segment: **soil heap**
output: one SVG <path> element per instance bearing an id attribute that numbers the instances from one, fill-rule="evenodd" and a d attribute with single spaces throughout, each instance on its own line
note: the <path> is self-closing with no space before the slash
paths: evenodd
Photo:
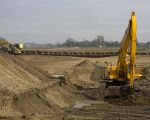
<path id="1" fill-rule="evenodd" d="M 75 100 L 81 97 L 79 96 L 78 98 L 77 91 L 73 89 L 66 85 L 61 85 L 60 87 L 60 80 L 58 79 L 51 79 L 51 76 L 44 74 L 39 70 L 33 67 L 33 66 L 14 56 L 1 52 L 0 53 L 0 118 L 11 119 L 15 119 L 13 120 L 20 119 L 29 119 L 36 118 L 36 117 L 41 119 L 42 117 L 49 119 L 53 117 L 54 120 L 56 119 L 60 119 L 61 115 L 65 111 L 61 110 L 69 107 L 72 106 Z"/>
<path id="2" fill-rule="evenodd" d="M 69 79 L 71 83 L 79 88 L 95 88 L 99 87 L 100 80 L 102 79 L 103 69 L 103 68 L 98 66 L 94 63 L 92 63 L 92 62 L 88 60 L 85 60 L 83 61 L 75 66 L 74 66 L 72 70 L 70 70 L 69 75 Z"/>

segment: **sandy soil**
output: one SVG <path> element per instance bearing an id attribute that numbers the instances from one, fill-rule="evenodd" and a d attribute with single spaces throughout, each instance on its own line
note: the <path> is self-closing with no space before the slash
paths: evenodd
<path id="1" fill-rule="evenodd" d="M 100 92 L 102 89 L 99 82 L 102 78 L 101 79 L 101 75 L 103 72 L 101 66 L 105 66 L 104 62 L 106 61 L 110 62 L 114 65 L 116 64 L 117 58 L 117 57 L 94 58 L 86 58 L 68 57 L 64 57 L 42 56 L 44 57 L 38 56 L 18 56 L 20 57 L 27 62 L 32 63 L 32 65 L 51 75 L 54 74 L 64 74 L 68 77 L 67 79 L 71 84 L 75 85 L 86 98 L 86 100 L 77 100 L 75 106 L 81 106 L 79 107 L 75 107 L 68 109 L 69 111 L 64 117 L 64 119 L 69 120 L 78 120 L 76 119 L 83 120 L 87 120 L 112 119 L 124 120 L 129 119 L 150 119 L 150 106 L 149 101 L 150 101 L 149 97 L 150 89 L 148 88 L 150 84 L 149 77 L 150 70 L 146 68 L 144 75 L 146 76 L 142 80 L 137 82 L 137 83 L 140 87 L 142 89 L 142 93 L 135 93 L 131 98 L 123 100 L 121 99 L 109 99 L 105 100 L 103 99 L 99 99 L 102 97 Z M 150 65 L 149 56 L 137 56 L 137 60 L 136 61 L 138 66 L 149 67 Z M 147 96 L 143 96 L 143 93 L 145 95 Z M 89 100 L 91 101 L 86 101 Z"/>
<path id="2" fill-rule="evenodd" d="M 104 99 L 102 95 L 102 89 L 101 82 L 103 70 L 104 62 L 109 61 L 115 64 L 117 60 L 117 57 L 97 58 L 82 58 L 76 57 L 42 56 L 35 55 L 27 56 L 12 56 L 4 53 L 0 53 L 0 87 L 0 119 L 7 120 L 18 120 L 22 119 L 31 120 L 109 120 L 117 120 L 138 119 L 136 120 L 145 119 L 150 119 L 150 88 L 149 90 L 150 82 L 150 68 L 149 70 L 150 63 L 149 61 L 150 57 L 146 57 L 142 56 L 137 58 L 137 65 L 144 66 L 148 67 L 143 71 L 145 76 L 141 81 L 137 81 L 136 85 L 140 86 L 141 91 L 134 94 L 127 99 L 115 98 L 108 99 Z M 63 79 L 61 78 L 54 78 L 53 75 L 64 75 Z"/>
<path id="3" fill-rule="evenodd" d="M 9 119 L 32 119 L 37 117 L 35 116 L 42 118 L 43 120 L 43 116 L 49 119 L 52 117 L 58 119 L 63 115 L 56 115 L 64 113 L 64 109 L 73 106 L 75 101 L 84 99 L 84 97 L 78 94 L 78 92 L 74 87 L 70 85 L 70 86 L 63 84 L 63 87 L 60 79 L 55 79 L 51 78 L 51 76 L 38 69 L 33 67 L 27 63 L 18 58 L 17 57 L 2 53 L 0 53 L 0 69 L 1 67 L 0 76 L 1 74 L 0 81 L 0 118 Z"/>

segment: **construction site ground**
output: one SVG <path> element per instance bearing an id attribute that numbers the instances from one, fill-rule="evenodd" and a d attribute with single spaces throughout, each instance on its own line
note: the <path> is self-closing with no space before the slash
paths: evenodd
<path id="1" fill-rule="evenodd" d="M 144 67 L 143 73 L 144 77 L 140 81 L 136 81 L 136 86 L 141 90 L 139 90 L 127 98 L 104 98 L 103 94 L 105 90 L 101 81 L 103 77 L 105 61 L 108 61 L 115 65 L 117 61 L 117 57 L 85 58 L 80 57 L 37 55 L 21 55 L 15 56 L 0 52 L 0 115 L 0 119 L 5 120 L 149 120 L 150 118 L 150 56 L 138 56 L 136 61 L 138 66 Z"/>

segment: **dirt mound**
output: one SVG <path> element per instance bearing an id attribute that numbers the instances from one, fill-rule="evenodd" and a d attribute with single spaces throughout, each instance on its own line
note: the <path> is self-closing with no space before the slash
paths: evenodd
<path id="1" fill-rule="evenodd" d="M 96 66 L 97 65 L 88 60 L 83 60 L 82 62 L 76 65 L 77 68 L 79 66 L 82 67 L 95 68 Z"/>
<path id="2" fill-rule="evenodd" d="M 79 99 L 81 96 L 78 97 L 77 92 L 76 90 L 70 87 L 63 83 L 62 83 L 60 87 L 60 80 L 58 79 L 51 79 L 50 76 L 35 68 L 33 66 L 14 56 L 8 54 L 2 53 L 0 53 L 0 106 L 0 117 L 4 117 L 14 119 L 30 117 L 35 114 L 37 114 L 37 116 L 41 115 L 41 114 L 46 116 L 50 119 L 55 113 L 59 113 L 63 112 L 61 109 L 72 106 L 74 102 L 74 100 Z"/>
<path id="3" fill-rule="evenodd" d="M 98 66 L 94 63 L 88 60 L 85 60 L 75 66 L 73 68 L 69 73 L 69 81 L 73 84 L 79 88 L 79 87 L 84 88 L 95 88 L 99 87 L 99 83 L 102 78 L 103 70 L 103 68 Z"/>
<path id="4" fill-rule="evenodd" d="M 16 94 L 27 91 L 34 88 L 38 88 L 44 86 L 45 78 L 50 80 L 49 78 L 43 75 L 29 65 L 25 63 L 19 59 L 18 59 L 14 56 L 13 56 L 6 54 L 2 54 L 1 52 L 0 57 L 0 89 L 4 89 L 10 91 L 15 94 Z M 34 72 L 31 72 L 32 71 Z"/>
<path id="5" fill-rule="evenodd" d="M 40 72 L 16 57 L 2 52 L 0 52 L 0 92 L 0 116 L 5 116 L 5 117 L 22 115 L 22 112 L 18 109 L 14 107 L 13 106 L 16 98 L 13 96 L 21 96 L 21 94 L 28 93 L 28 91 L 31 91 L 35 89 L 41 89 L 53 83 L 47 76 L 41 74 Z M 25 109 L 25 104 L 31 100 L 22 101 L 21 104 Z M 49 79 L 49 83 L 46 83 L 46 79 L 48 81 Z M 35 104 L 38 106 L 39 106 L 39 104 Z M 32 71 L 34 72 L 31 72 Z M 28 109 L 29 111 L 29 108 Z"/>

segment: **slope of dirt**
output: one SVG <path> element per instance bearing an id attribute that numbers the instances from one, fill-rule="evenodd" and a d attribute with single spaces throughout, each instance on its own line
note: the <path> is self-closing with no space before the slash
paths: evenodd
<path id="1" fill-rule="evenodd" d="M 33 66 L 14 56 L 2 53 L 0 53 L 0 106 L 0 117 L 8 119 L 29 119 L 36 116 L 37 117 L 42 115 L 45 119 L 45 115 L 49 120 L 52 116 L 57 119 L 63 113 L 62 109 L 64 109 L 73 105 L 75 100 L 78 99 L 82 99 L 85 98 L 77 94 L 77 92 L 74 88 L 70 86 L 70 88 L 67 84 L 61 83 L 61 79 L 51 79 L 51 76 L 44 74 L 44 72 L 40 70 L 33 67 Z M 59 114 L 59 116 L 57 115 L 55 114 Z"/>
<path id="2" fill-rule="evenodd" d="M 26 69 L 23 67 L 22 67 L 23 65 L 26 66 L 26 64 L 18 59 L 15 58 L 15 56 L 7 55 L 9 54 L 0 53 L 0 90 L 0 107 L 1 105 L 0 116 L 6 116 L 4 115 L 8 116 L 14 114 L 21 114 L 20 112 L 14 109 L 13 109 L 12 105 L 14 101 L 14 97 L 15 95 L 18 96 L 22 93 L 24 93 L 32 90 L 36 88 L 41 89 L 48 85 L 43 81 L 37 77 L 39 76 L 45 78 L 47 78 L 42 75 L 38 74 L 38 76 L 34 76 L 31 72 L 27 71 L 34 68 L 27 66 Z M 38 71 L 34 70 L 35 71 L 38 73 Z M 48 84 L 52 84 L 52 81 L 51 83 Z M 21 103 L 24 104 L 24 102 Z"/>
<path id="3" fill-rule="evenodd" d="M 41 81 L 25 70 L 21 67 L 17 65 L 13 62 L 8 59 L 4 58 L 6 57 L 0 56 L 0 77 L 1 75 L 0 80 L 0 84 L 1 88 L 0 89 L 6 89 L 10 91 L 15 93 L 22 92 L 29 89 L 40 85 Z"/>

